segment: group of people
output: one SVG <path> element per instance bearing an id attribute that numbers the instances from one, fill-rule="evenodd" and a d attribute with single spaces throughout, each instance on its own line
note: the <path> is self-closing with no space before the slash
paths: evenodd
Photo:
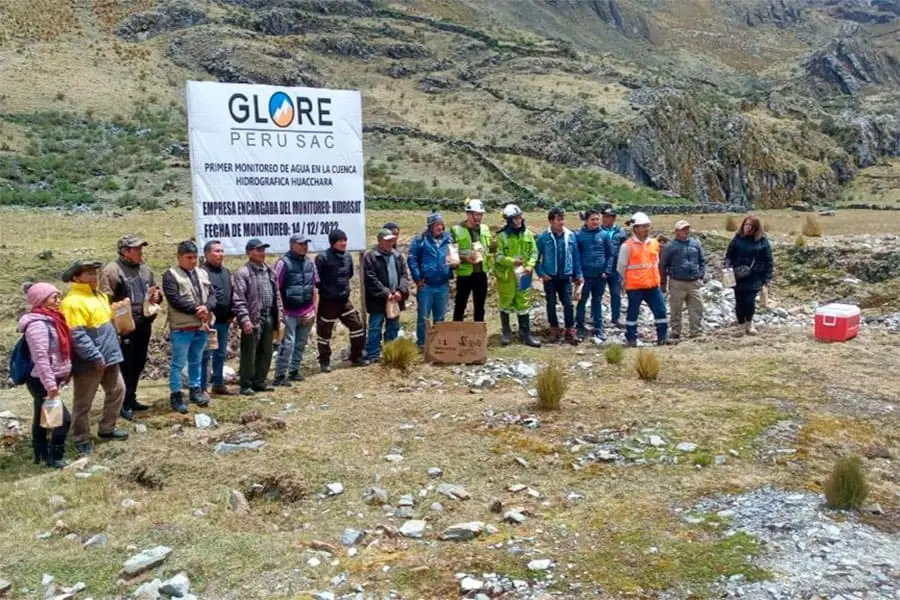
<path id="1" fill-rule="evenodd" d="M 18 328 L 29 348 L 34 368 L 25 382 L 34 400 L 34 461 L 61 468 L 69 428 L 76 453 L 92 453 L 89 413 L 98 387 L 105 395 L 97 434 L 100 439 L 123 440 L 129 436 L 116 423 L 150 407 L 137 400 L 137 388 L 147 361 L 153 323 L 165 301 L 171 351 L 169 382 L 171 410 L 187 414 L 189 404 L 207 406 L 211 397 L 235 394 L 225 385 L 224 372 L 231 322 L 240 328 L 239 394 L 252 395 L 305 379 L 300 366 L 314 325 L 320 371 L 332 371 L 332 336 L 338 320 L 349 329 L 351 365 L 364 366 L 380 359 L 383 344 L 399 336 L 399 319 L 414 283 L 417 300 L 416 342 L 421 349 L 425 345 L 427 321 L 443 322 L 450 299 L 450 280 L 456 278 L 453 320 L 463 321 L 472 298 L 474 320 L 484 321 L 491 274 L 496 282 L 503 346 L 513 342 L 512 322 L 515 315 L 520 343 L 533 347 L 542 345 L 531 332 L 529 296 L 535 274 L 545 290 L 549 342 L 605 341 L 601 298 L 609 289 L 612 326 L 621 328 L 621 289 L 628 299 L 624 328 L 627 345 L 637 346 L 639 306 L 645 302 L 654 315 L 658 344 L 677 342 L 682 333 L 682 312 L 687 305 L 691 336 L 700 335 L 703 309 L 700 290 L 706 271 L 706 257 L 687 220 L 676 223 L 674 239 L 663 245 L 650 235 L 650 217 L 638 211 L 630 219 L 631 234 L 616 223 L 617 215 L 612 209 L 586 211 L 579 231 L 567 229 L 564 209 L 550 209 L 547 228 L 536 237 L 527 227 L 521 209 L 512 203 L 502 209 L 503 225 L 496 233 L 483 221 L 485 209 L 481 200 L 468 200 L 463 221 L 447 229 L 441 213 L 430 213 L 424 231 L 414 237 L 405 256 L 398 249 L 399 226 L 389 222 L 377 233 L 376 243 L 363 257 L 362 283 L 369 329 L 351 300 L 351 282 L 355 274 L 346 234 L 338 229 L 329 234 L 329 249 L 311 258 L 308 236 L 292 235 L 288 251 L 271 266 L 266 262 L 269 245 L 256 238 L 246 242 L 247 262 L 232 274 L 226 266 L 223 245 L 217 240 L 208 241 L 201 251 L 191 239 L 177 245 L 177 263 L 163 274 L 160 288 L 143 256 L 147 241 L 128 234 L 118 241 L 118 259 L 106 265 L 92 260 L 77 260 L 61 276 L 71 286 L 65 297 L 50 283 L 25 284 L 30 311 L 20 318 Z M 746 334 L 756 334 L 753 324 L 756 296 L 772 277 L 772 251 L 758 218 L 748 215 L 726 251 L 725 264 L 735 272 L 736 317 Z M 62 424 L 49 430 L 41 426 L 41 406 L 71 379 L 73 383 L 72 414 L 65 409 Z M 128 328 L 123 329 L 114 310 L 131 310 Z M 187 371 L 187 400 L 182 390 L 184 367 Z M 269 383 L 269 372 L 276 350 L 274 377 Z M 563 308 L 563 328 L 556 313 L 559 303 Z M 671 307 L 671 329 L 666 307 L 666 293 Z M 590 303 L 591 328 L 585 323 Z"/>

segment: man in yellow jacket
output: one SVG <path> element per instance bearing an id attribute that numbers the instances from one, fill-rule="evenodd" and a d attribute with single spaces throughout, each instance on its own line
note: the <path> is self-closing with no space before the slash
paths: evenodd
<path id="1" fill-rule="evenodd" d="M 637 346 L 638 336 L 637 329 L 641 303 L 646 302 L 654 315 L 657 333 L 657 345 L 665 345 L 668 332 L 668 322 L 664 295 L 660 287 L 661 279 L 659 268 L 660 247 L 658 241 L 650 237 L 650 218 L 645 214 L 637 211 L 632 218 L 633 235 L 622 244 L 619 251 L 617 270 L 624 282 L 628 303 L 626 318 L 626 340 L 628 346 Z"/>
<path id="2" fill-rule="evenodd" d="M 125 386 L 119 366 L 123 359 L 108 297 L 98 290 L 98 271 L 103 263 L 81 260 L 72 264 L 62 275 L 63 282 L 71 282 L 71 286 L 61 305 L 61 310 L 72 332 L 73 344 L 73 365 L 72 372 L 74 389 L 72 438 L 76 452 L 82 455 L 92 454 L 93 448 L 90 432 L 89 414 L 97 389 L 102 386 L 105 394 L 103 412 L 98 428 L 98 436 L 102 439 L 123 440 L 128 438 L 128 433 L 115 427 L 125 394 Z"/>

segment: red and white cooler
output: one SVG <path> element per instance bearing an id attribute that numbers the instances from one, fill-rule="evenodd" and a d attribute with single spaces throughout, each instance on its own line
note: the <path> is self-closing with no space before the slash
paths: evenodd
<path id="1" fill-rule="evenodd" d="M 818 308 L 815 317 L 815 336 L 817 340 L 829 342 L 843 342 L 858 336 L 860 323 L 860 310 L 857 306 L 837 303 L 832 303 Z"/>

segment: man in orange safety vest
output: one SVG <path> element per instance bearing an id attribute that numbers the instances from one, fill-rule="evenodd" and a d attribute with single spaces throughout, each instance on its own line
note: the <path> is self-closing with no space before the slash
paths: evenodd
<path id="1" fill-rule="evenodd" d="M 632 347 L 637 346 L 638 338 L 637 327 L 641 304 L 645 301 L 654 315 L 657 333 L 657 345 L 665 345 L 668 332 L 668 323 L 665 299 L 660 286 L 661 280 L 659 268 L 659 259 L 660 249 L 658 241 L 650 237 L 650 218 L 645 214 L 637 211 L 632 218 L 633 236 L 621 245 L 618 258 L 617 271 L 623 279 L 628 302 L 626 317 L 626 337 L 627 345 Z"/>

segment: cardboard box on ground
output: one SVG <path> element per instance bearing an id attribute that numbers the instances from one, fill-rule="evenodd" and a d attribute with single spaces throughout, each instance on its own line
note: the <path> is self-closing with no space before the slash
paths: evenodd
<path id="1" fill-rule="evenodd" d="M 487 325 L 482 322 L 441 322 L 428 325 L 426 332 L 425 359 L 428 362 L 444 364 L 476 364 L 485 363 L 487 356 Z"/>

